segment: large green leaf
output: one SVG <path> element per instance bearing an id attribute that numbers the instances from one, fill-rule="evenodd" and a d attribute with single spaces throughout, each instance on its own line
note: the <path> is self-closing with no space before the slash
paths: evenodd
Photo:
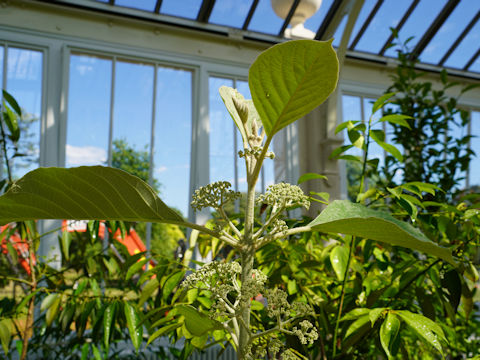
<path id="1" fill-rule="evenodd" d="M 397 316 L 393 312 L 388 312 L 386 318 L 381 327 L 380 332 L 380 338 L 382 346 L 388 357 L 389 360 L 393 357 L 392 352 L 392 348 L 396 337 L 397 337 L 400 327 L 400 322 Z"/>
<path id="2" fill-rule="evenodd" d="M 326 100 L 329 95 L 334 91 L 338 78 L 338 61 L 330 41 L 324 42 L 309 40 L 297 40 L 275 45 L 262 53 L 251 66 L 249 73 L 249 84 L 253 100 L 267 135 L 271 136 L 286 126 L 310 112 Z"/>
<path id="3" fill-rule="evenodd" d="M 438 257 L 454 265 L 456 264 L 452 256 L 451 251 L 438 245 L 431 241 L 417 229 L 405 222 L 399 220 L 386 213 L 370 209 L 360 204 L 355 204 L 345 200 L 336 200 L 329 205 L 320 215 L 309 224 L 313 230 L 336 233 L 341 233 L 360 237 L 383 242 L 416 250 Z"/>
<path id="4" fill-rule="evenodd" d="M 163 222 L 180 224 L 184 222 L 179 215 L 165 205 L 155 193 L 153 189 L 140 179 L 118 169 L 99 166 L 66 168 L 40 168 L 28 173 L 11 187 L 9 191 L 0 197 L 0 224 L 16 221 L 22 221 L 36 219 L 77 219 Z"/>
<path id="5" fill-rule="evenodd" d="M 134 306 L 128 302 L 124 302 L 124 312 L 127 324 L 127 327 L 129 331 L 132 342 L 138 354 L 139 348 L 142 342 L 143 336 L 143 327 L 141 324 L 140 318 L 138 313 Z"/>

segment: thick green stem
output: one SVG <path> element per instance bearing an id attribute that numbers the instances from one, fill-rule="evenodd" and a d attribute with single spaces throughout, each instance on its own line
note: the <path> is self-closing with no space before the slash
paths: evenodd
<path id="1" fill-rule="evenodd" d="M 344 300 L 346 284 L 348 277 L 349 270 L 351 259 L 353 253 L 355 238 L 352 238 L 349 245 L 349 253 L 342 284 L 340 300 L 336 321 L 333 340 L 333 350 L 332 359 L 335 358 L 337 349 L 337 338 L 339 326 L 340 321 L 342 313 Z"/>

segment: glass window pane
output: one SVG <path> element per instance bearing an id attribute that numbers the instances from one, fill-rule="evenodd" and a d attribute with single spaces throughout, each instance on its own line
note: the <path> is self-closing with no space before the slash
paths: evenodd
<path id="1" fill-rule="evenodd" d="M 387 0 L 382 4 L 355 48 L 357 50 L 359 50 L 374 53 L 378 53 L 390 35 L 389 27 L 396 27 L 396 26 L 410 5 L 411 1 L 407 1 Z"/>
<path id="2" fill-rule="evenodd" d="M 420 59 L 422 62 L 433 63 L 435 64 L 439 62 L 442 57 L 462 32 L 466 26 L 480 9 L 480 2 L 477 0 L 462 0 L 456 7 L 435 35 L 432 40 L 421 54 Z"/>
<path id="3" fill-rule="evenodd" d="M 192 19 L 196 19 L 202 2 L 202 0 L 184 0 L 180 1 L 176 0 L 163 0 L 160 12 L 164 14 L 170 15 Z"/>
<path id="4" fill-rule="evenodd" d="M 8 47 L 7 54 L 7 90 L 15 97 L 22 109 L 22 132 L 19 144 L 19 151 L 28 156 L 16 158 L 13 164 L 13 172 L 15 177 L 21 177 L 27 172 L 38 166 L 40 135 L 40 123 L 42 100 L 42 85 L 43 53 L 39 51 L 12 47 Z"/>
<path id="5" fill-rule="evenodd" d="M 473 63 L 468 70 L 474 72 L 480 72 L 480 55 Z"/>
<path id="6" fill-rule="evenodd" d="M 153 176 L 158 181 L 162 200 L 168 205 L 180 210 L 187 218 L 189 205 L 191 140 L 192 124 L 192 73 L 188 71 L 163 67 L 158 67 L 157 72 L 156 109 L 154 147 L 154 167 Z"/>
<path id="7" fill-rule="evenodd" d="M 250 9 L 253 0 L 223 0 L 221 1 L 216 1 L 211 16 L 209 20 L 212 23 L 238 28 L 242 27 Z"/>
<path id="8" fill-rule="evenodd" d="M 270 34 L 277 35 L 282 27 L 284 20 L 277 16 L 272 8 L 270 0 L 260 0 L 252 18 L 251 22 L 248 29 L 251 30 Z"/>
<path id="9" fill-rule="evenodd" d="M 480 118 L 480 111 L 472 111 L 471 130 L 471 135 L 475 136 L 470 141 L 470 145 L 471 149 L 475 152 L 475 155 L 470 163 L 469 172 L 469 183 L 471 188 L 477 186 L 476 191 L 480 191 L 480 173 Z"/>
<path id="10" fill-rule="evenodd" d="M 132 173 L 147 182 L 150 165 L 150 144 L 152 120 L 153 92 L 154 65 L 123 61 L 117 61 L 115 69 L 114 111 L 112 150 L 112 166 L 121 168 Z"/>
<path id="11" fill-rule="evenodd" d="M 234 160 L 234 156 L 237 156 L 234 146 L 234 123 L 225 107 L 223 102 L 219 94 L 218 90 L 222 85 L 233 87 L 233 80 L 224 78 L 210 77 L 209 82 L 209 104 L 210 126 L 210 135 L 209 139 L 210 149 L 210 183 L 217 181 L 228 181 L 235 187 Z"/>
<path id="12" fill-rule="evenodd" d="M 153 12 L 155 8 L 156 2 L 156 0 L 134 0 L 136 1 L 128 0 L 115 0 L 115 5 L 133 8 L 137 9 L 150 11 Z"/>
<path id="13" fill-rule="evenodd" d="M 105 165 L 107 161 L 110 110 L 112 63 L 111 59 L 79 54 L 72 54 L 70 59 L 68 112 L 67 116 L 66 163 L 66 167 L 86 165 Z"/>
<path id="14" fill-rule="evenodd" d="M 3 86 L 3 73 L 4 63 L 3 65 L 4 57 L 4 47 L 2 46 L 0 46 L 0 78 L 2 88 Z"/>

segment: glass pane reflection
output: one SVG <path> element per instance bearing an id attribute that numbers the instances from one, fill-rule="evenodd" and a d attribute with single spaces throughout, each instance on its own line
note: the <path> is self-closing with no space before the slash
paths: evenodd
<path id="1" fill-rule="evenodd" d="M 19 177 L 38 166 L 40 135 L 40 120 L 42 109 L 43 53 L 39 51 L 12 47 L 8 47 L 7 52 L 7 83 L 6 88 L 17 100 L 22 109 L 22 134 L 18 144 L 20 152 L 28 156 L 16 158 L 12 161 L 14 177 Z"/>
<path id="2" fill-rule="evenodd" d="M 97 165 L 106 165 L 107 159 L 109 129 L 112 65 L 112 59 L 79 54 L 72 54 L 70 58 L 68 114 L 66 149 L 66 166 Z"/>

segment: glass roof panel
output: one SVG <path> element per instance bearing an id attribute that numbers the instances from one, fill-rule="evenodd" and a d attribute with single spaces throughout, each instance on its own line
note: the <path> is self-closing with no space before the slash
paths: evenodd
<path id="1" fill-rule="evenodd" d="M 422 53 L 419 59 L 424 62 L 437 64 L 453 43 L 463 31 L 465 27 L 472 19 L 480 8 L 480 1 L 476 0 L 462 0 L 448 17 L 446 21 L 435 35 L 432 40 Z"/>
<path id="2" fill-rule="evenodd" d="M 351 37 L 351 42 L 354 42 L 353 41 L 369 15 L 377 2 L 377 0 L 366 0 L 363 5 L 353 29 Z"/>
<path id="3" fill-rule="evenodd" d="M 479 56 L 473 64 L 472 64 L 468 70 L 471 71 L 476 72 L 480 72 L 480 58 Z"/>
<path id="4" fill-rule="evenodd" d="M 333 3 L 333 0 L 323 0 L 320 9 L 311 17 L 307 19 L 304 25 L 306 29 L 310 30 L 316 33 Z"/>
<path id="5" fill-rule="evenodd" d="M 202 0 L 180 0 L 182 1 L 174 0 L 163 0 L 160 12 L 164 14 L 170 15 L 192 19 L 196 19 L 198 13 L 201 6 Z"/>
<path id="6" fill-rule="evenodd" d="M 269 34 L 278 35 L 284 21 L 284 20 L 277 16 L 272 9 L 270 0 L 260 0 L 252 18 L 250 25 L 249 24 L 248 30 L 256 31 Z"/>
<path id="7" fill-rule="evenodd" d="M 395 27 L 399 22 L 411 3 L 411 1 L 386 0 L 381 6 L 355 48 L 357 50 L 373 53 L 378 53 L 390 35 L 389 27 Z"/>
<path id="8" fill-rule="evenodd" d="M 446 4 L 447 0 L 422 0 L 418 5 L 408 19 L 405 24 L 399 32 L 399 36 L 400 44 L 404 42 L 410 37 L 414 37 L 408 44 L 409 49 L 412 49 L 418 42 L 440 12 L 444 5 Z M 385 56 L 396 57 L 396 47 L 392 47 L 385 52 Z M 446 40 L 444 45 L 448 48 L 454 40 Z M 441 57 L 437 55 L 438 62 Z M 442 36 L 441 41 L 444 41 Z"/>
<path id="9" fill-rule="evenodd" d="M 456 49 L 450 56 L 447 60 L 444 65 L 447 67 L 460 68 L 462 69 L 476 52 L 479 48 L 480 40 L 480 20 L 473 27 Z"/>
<path id="10" fill-rule="evenodd" d="M 132 8 L 149 11 L 153 12 L 155 8 L 156 2 L 156 0 L 133 0 L 135 1 L 129 0 L 115 0 L 115 5 Z"/>
<path id="11" fill-rule="evenodd" d="M 254 0 L 223 0 L 219 1 L 216 1 L 210 17 L 209 22 L 213 23 L 237 28 L 241 28 L 247 16 L 251 6 Z"/>

